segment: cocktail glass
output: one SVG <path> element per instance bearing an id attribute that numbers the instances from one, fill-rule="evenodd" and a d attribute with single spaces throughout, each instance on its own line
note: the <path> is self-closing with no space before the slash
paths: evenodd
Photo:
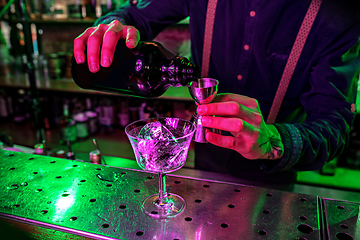
<path id="1" fill-rule="evenodd" d="M 153 218 L 161 219 L 174 217 L 180 214 L 184 211 L 186 204 L 183 198 L 173 193 L 168 194 L 166 190 L 166 174 L 178 170 L 185 164 L 189 147 L 196 127 L 189 121 L 176 118 L 164 117 L 145 119 L 136 121 L 126 126 L 125 131 L 129 139 L 135 155 L 138 165 L 143 169 L 147 171 L 159 174 L 159 194 L 155 194 L 148 197 L 142 202 L 142 210 L 149 216 Z"/>

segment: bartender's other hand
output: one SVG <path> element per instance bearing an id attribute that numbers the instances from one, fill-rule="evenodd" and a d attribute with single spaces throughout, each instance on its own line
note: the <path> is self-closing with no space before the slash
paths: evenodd
<path id="1" fill-rule="evenodd" d="M 105 67 L 109 67 L 112 63 L 115 50 L 117 43 L 119 39 L 125 39 L 127 47 L 131 49 L 136 47 L 140 39 L 140 35 L 137 29 L 132 26 L 124 25 L 120 22 L 117 19 L 108 24 L 101 24 L 95 27 L 89 27 L 80 35 L 74 40 L 74 56 L 78 64 L 85 63 L 85 46 L 87 46 L 87 54 L 89 70 L 92 72 L 96 72 L 100 69 L 99 62 L 99 56 L 101 66 Z M 101 57 L 100 54 L 100 46 L 101 48 Z"/>
<path id="2" fill-rule="evenodd" d="M 279 133 L 275 126 L 270 124 L 266 124 L 261 113 L 258 103 L 256 99 L 234 94 L 219 94 L 215 99 L 213 103 L 198 106 L 197 110 L 198 114 L 202 115 L 202 124 L 206 127 L 228 131 L 234 136 L 224 136 L 208 131 L 206 133 L 206 140 L 211 143 L 218 146 L 234 150 L 238 152 L 247 159 L 269 159 L 273 160 L 281 158 L 284 152 L 284 147 Z"/>

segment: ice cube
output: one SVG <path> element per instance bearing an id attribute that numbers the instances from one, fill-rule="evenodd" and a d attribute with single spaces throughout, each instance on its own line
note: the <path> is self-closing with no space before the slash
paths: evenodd
<path id="1" fill-rule="evenodd" d="M 140 139 L 151 140 L 175 140 L 175 138 L 171 131 L 164 125 L 159 122 L 160 121 L 156 121 L 154 122 L 150 122 L 143 126 L 138 135 L 138 136 Z"/>
<path id="2" fill-rule="evenodd" d="M 180 137 L 182 134 L 178 131 L 171 125 L 165 125 L 159 122 L 150 122 L 145 125 L 140 131 L 138 135 L 137 148 L 138 152 L 137 157 L 138 163 L 144 168 L 156 172 L 166 172 L 172 170 L 174 170 L 182 165 L 186 160 L 186 155 L 187 151 L 181 143 L 177 141 L 176 137 Z"/>

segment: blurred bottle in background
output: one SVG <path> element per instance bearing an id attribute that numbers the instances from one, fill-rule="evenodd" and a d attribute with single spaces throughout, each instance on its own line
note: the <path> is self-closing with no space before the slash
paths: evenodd
<path id="1" fill-rule="evenodd" d="M 144 119 L 151 118 L 154 116 L 154 112 L 153 101 L 149 100 L 147 100 L 146 103 L 146 105 L 144 109 Z"/>
<path id="2" fill-rule="evenodd" d="M 95 7 L 95 2 L 93 5 L 92 0 L 84 0 L 84 4 L 85 12 L 83 12 L 83 18 L 88 19 L 94 19 L 96 18 Z"/>
<path id="3" fill-rule="evenodd" d="M 122 99 L 118 98 L 118 109 L 117 113 L 118 117 L 118 125 L 122 128 L 126 127 L 127 124 L 130 123 L 129 108 L 128 99 Z"/>
<path id="4" fill-rule="evenodd" d="M 71 142 L 75 142 L 77 139 L 77 132 L 76 125 L 74 120 L 70 118 L 69 111 L 69 101 L 66 99 L 64 99 L 63 104 L 63 115 L 60 121 L 60 125 L 61 141 L 62 144 L 66 144 L 68 140 Z"/>
<path id="5" fill-rule="evenodd" d="M 41 119 L 42 123 L 42 125 L 45 131 L 47 131 L 51 129 L 50 122 L 51 117 L 52 113 L 51 113 L 50 109 L 52 109 L 51 105 L 52 105 L 48 98 L 45 96 L 41 96 L 39 97 L 40 107 L 43 111 L 41 111 L 41 115 L 39 118 Z"/>
<path id="6" fill-rule="evenodd" d="M 1 89 L 0 92 L 0 123 L 2 123 L 9 122 L 11 119 L 11 115 L 9 110 L 9 106 L 8 103 L 9 97 L 3 89 Z"/>
<path id="7" fill-rule="evenodd" d="M 82 0 L 67 0 L 66 5 L 67 5 L 67 9 L 68 17 L 72 19 L 82 19 L 83 17 L 83 11 L 85 15 L 85 11 L 86 13 L 85 8 L 84 1 Z"/>
<path id="8" fill-rule="evenodd" d="M 7 12 L 9 19 L 14 20 L 20 19 L 21 15 L 21 13 L 19 8 L 20 6 L 14 2 L 10 5 L 9 11 Z"/>
<path id="9" fill-rule="evenodd" d="M 68 17 L 67 14 L 67 6 L 65 1 L 63 0 L 41 0 L 41 18 L 46 19 L 64 19 Z"/>
<path id="10" fill-rule="evenodd" d="M 30 17 L 30 18 L 35 19 L 41 18 L 41 0 L 26 0 L 26 9 Z"/>
<path id="11" fill-rule="evenodd" d="M 10 42 L 10 54 L 13 56 L 14 60 L 14 64 L 16 69 L 23 69 L 22 64 L 23 66 L 23 57 L 25 53 L 25 43 L 24 39 L 23 26 L 19 23 L 17 24 L 12 26 L 10 30 L 10 38 L 9 36 Z"/>
<path id="12" fill-rule="evenodd" d="M 54 13 L 53 12 L 53 6 L 55 2 L 55 0 L 41 0 L 41 18 L 45 19 L 49 19 L 53 17 Z"/>
<path id="13" fill-rule="evenodd" d="M 7 2 L 7 0 L 0 0 L 0 10 L 1 10 L 6 6 Z M 8 12 L 7 10 L 6 12 L 4 12 L 3 18 L 6 19 L 10 18 L 9 17 Z"/>
<path id="14" fill-rule="evenodd" d="M 101 102 L 100 103 L 100 111 L 99 118 L 100 132 L 104 134 L 112 134 L 114 131 L 114 109 L 113 102 L 108 98 L 103 98 Z"/>
<path id="15" fill-rule="evenodd" d="M 99 123 L 98 114 L 93 107 L 92 101 L 91 98 L 87 97 L 85 101 L 86 101 L 86 108 L 85 113 L 88 118 L 88 125 L 89 135 L 94 135 L 98 132 L 99 128 Z"/>
<path id="16" fill-rule="evenodd" d="M 13 116 L 12 118 L 14 123 L 19 124 L 25 123 L 26 121 L 30 119 L 31 100 L 30 99 L 29 93 L 22 89 L 18 89 L 18 94 L 14 97 L 13 106 Z"/>
<path id="17" fill-rule="evenodd" d="M 95 1 L 95 13 L 97 18 L 98 18 L 108 13 L 113 10 L 112 6 L 112 2 L 111 0 L 92 0 L 93 3 Z"/>
<path id="18" fill-rule="evenodd" d="M 139 104 L 137 100 L 135 99 L 131 99 L 129 102 L 129 108 L 128 106 L 129 112 L 129 117 L 130 122 L 135 122 L 133 121 L 139 120 Z"/>
<path id="19" fill-rule="evenodd" d="M 66 19 L 68 17 L 66 3 L 64 0 L 55 0 L 53 7 L 54 17 L 54 18 L 59 19 Z"/>
<path id="20" fill-rule="evenodd" d="M 62 78 L 62 60 L 60 56 L 56 53 L 52 53 L 48 55 L 48 69 L 49 77 L 52 79 L 58 79 Z"/>
<path id="21" fill-rule="evenodd" d="M 49 120 L 51 128 L 56 128 L 60 126 L 60 122 L 63 115 L 63 102 L 62 97 L 55 95 L 48 96 L 49 100 L 50 98 L 49 108 L 52 109 L 51 114 L 51 115 L 49 118 Z"/>
<path id="22" fill-rule="evenodd" d="M 65 54 L 65 65 L 64 69 L 65 73 L 63 74 L 65 78 L 70 79 L 72 79 L 71 70 L 71 60 L 73 53 L 69 52 L 68 52 L 66 53 Z"/>
<path id="23" fill-rule="evenodd" d="M 11 57 L 10 53 L 9 48 L 7 45 L 7 43 L 4 37 L 1 25 L 0 26 L 0 75 L 4 76 L 8 76 L 10 72 L 9 70 L 9 66 Z"/>
<path id="24" fill-rule="evenodd" d="M 144 101 L 140 101 L 139 106 L 139 114 L 138 112 L 139 119 L 145 119 L 145 112 L 146 104 L 147 106 L 146 100 L 142 100 Z"/>
<path id="25" fill-rule="evenodd" d="M 89 136 L 88 124 L 89 125 L 87 114 L 86 116 L 85 112 L 80 112 L 74 115 L 74 119 L 76 123 L 77 139 L 80 140 L 84 140 L 88 138 Z"/>

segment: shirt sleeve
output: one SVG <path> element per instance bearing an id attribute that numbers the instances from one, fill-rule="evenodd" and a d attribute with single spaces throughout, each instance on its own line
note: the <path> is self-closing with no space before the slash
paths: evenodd
<path id="1" fill-rule="evenodd" d="M 279 131 L 285 148 L 284 154 L 282 158 L 274 163 L 270 161 L 263 161 L 265 172 L 279 171 L 291 169 L 299 171 L 320 170 L 326 162 L 338 157 L 348 144 L 349 132 L 356 114 L 353 105 L 356 99 L 358 78 L 359 80 L 360 59 L 359 54 L 360 44 L 358 36 L 360 32 L 359 21 L 340 38 L 322 51 L 313 67 L 309 78 L 310 84 L 309 90 L 302 94 L 300 100 L 306 113 L 307 118 L 303 123 L 283 124 L 274 124 Z"/>
<path id="2" fill-rule="evenodd" d="M 131 25 L 137 28 L 141 34 L 140 35 L 141 40 L 151 40 L 156 37 L 159 33 L 167 27 L 180 21 L 187 17 L 189 14 L 189 6 L 188 0 L 178 0 L 174 1 L 168 0 L 139 0 L 137 4 L 130 4 L 129 0 L 118 9 L 113 11 L 104 16 L 100 17 L 95 23 L 94 26 L 101 24 L 108 24 L 115 20 L 118 20 L 126 25 Z"/>

